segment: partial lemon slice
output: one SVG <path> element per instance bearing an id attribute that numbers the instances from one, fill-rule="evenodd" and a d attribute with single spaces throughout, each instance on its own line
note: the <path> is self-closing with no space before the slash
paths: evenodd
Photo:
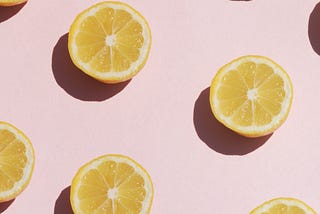
<path id="1" fill-rule="evenodd" d="M 303 202 L 297 199 L 291 198 L 276 198 L 271 200 L 264 203 L 256 208 L 252 211 L 251 210 L 250 214 L 316 214 L 316 213 L 313 209 Z"/>
<path id="2" fill-rule="evenodd" d="M 151 179 L 145 169 L 132 159 L 128 157 L 120 155 L 105 155 L 93 160 L 81 167 L 73 179 L 71 187 L 71 195 L 70 197 L 72 208 L 75 214 L 90 214 L 94 213 L 109 214 L 121 214 L 125 213 L 136 214 L 149 214 L 153 197 L 153 187 Z"/>
<path id="3" fill-rule="evenodd" d="M 15 127 L 5 122 L 0 122 L 0 202 L 8 201 L 14 198 L 20 194 L 26 187 L 30 181 L 32 174 L 34 166 L 34 161 L 35 161 L 33 148 L 31 143 L 29 139 L 19 130 Z"/>
<path id="4" fill-rule="evenodd" d="M 87 74 L 105 83 L 116 83 L 125 81 L 130 79 L 140 71 L 147 61 L 151 45 L 151 32 L 148 23 L 142 15 L 134 9 L 128 5 L 120 2 L 102 2 L 87 9 L 78 15 L 70 28 L 68 46 L 71 58 L 75 65 Z"/>
<path id="5" fill-rule="evenodd" d="M 268 58 L 260 56 L 245 56 L 234 60 L 221 68 L 217 73 L 212 82 L 210 92 L 210 104 L 213 113 L 218 120 L 227 127 L 240 134 L 249 137 L 255 137 L 267 135 L 275 131 L 286 119 L 290 110 L 293 95 L 293 91 L 291 81 L 287 73 L 277 64 Z"/>
<path id="6" fill-rule="evenodd" d="M 27 1 L 28 0 L 0 0 L 0 6 L 12 6 L 16 5 L 21 4 Z"/>

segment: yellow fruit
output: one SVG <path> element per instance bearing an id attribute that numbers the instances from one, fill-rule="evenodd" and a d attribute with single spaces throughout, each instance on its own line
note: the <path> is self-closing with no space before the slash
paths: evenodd
<path id="1" fill-rule="evenodd" d="M 151 45 L 151 32 L 148 23 L 142 15 L 134 9 L 128 5 L 120 2 L 102 2 L 87 9 L 78 15 L 71 26 L 69 33 L 68 47 L 71 58 L 75 65 L 84 72 L 100 81 L 107 83 L 116 83 L 125 81 L 130 79 L 140 71 L 147 61 Z"/>
<path id="2" fill-rule="evenodd" d="M 0 0 L 0 6 L 12 6 L 16 5 L 21 4 L 27 1 L 28 0 Z"/>
<path id="3" fill-rule="evenodd" d="M 245 56 L 234 60 L 221 68 L 213 79 L 210 90 L 210 103 L 212 111 L 217 120 L 232 130 L 244 136 L 251 137 L 257 137 L 266 135 L 275 131 L 286 119 L 290 110 L 292 101 L 293 93 L 291 81 L 287 73 L 277 64 L 268 58 L 260 56 Z"/>
<path id="4" fill-rule="evenodd" d="M 75 176 L 72 182 L 70 199 L 73 210 L 75 214 L 90 214 L 94 213 L 99 214 L 122 214 L 126 213 L 135 214 L 149 214 L 153 197 L 153 187 L 151 179 L 147 172 L 136 162 L 128 157 L 120 155 L 104 155 L 93 160 L 81 167 Z"/>
<path id="5" fill-rule="evenodd" d="M 14 198 L 20 194 L 26 187 L 30 181 L 32 174 L 34 166 L 34 161 L 35 161 L 33 148 L 31 143 L 29 139 L 19 130 L 15 127 L 5 122 L 0 122 L 0 202 L 8 201 Z"/>
<path id="6" fill-rule="evenodd" d="M 316 213 L 313 209 L 303 202 L 297 199 L 291 198 L 276 198 L 271 200 L 264 203 L 256 208 L 252 211 L 251 210 L 250 214 L 316 214 Z"/>

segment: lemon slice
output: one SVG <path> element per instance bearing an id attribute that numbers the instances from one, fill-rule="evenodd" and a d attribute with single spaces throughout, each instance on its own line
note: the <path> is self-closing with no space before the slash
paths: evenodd
<path id="1" fill-rule="evenodd" d="M 28 0 L 0 0 L 0 6 L 12 6 L 16 5 L 21 4 L 27 1 Z"/>
<path id="2" fill-rule="evenodd" d="M 125 81 L 130 79 L 140 71 L 147 61 L 151 45 L 151 32 L 148 24 L 144 17 L 138 12 L 127 4 L 116 2 L 102 2 L 87 9 L 78 15 L 71 26 L 69 33 L 68 47 L 71 58 L 75 65 L 84 72 L 100 81 L 107 83 L 116 83 Z"/>
<path id="3" fill-rule="evenodd" d="M 75 214 L 90 214 L 94 213 L 99 214 L 121 214 L 125 213 L 138 214 L 149 214 L 153 197 L 153 186 L 149 174 L 138 163 L 128 157 L 120 155 L 105 155 L 93 160 L 81 167 L 73 179 L 71 187 L 71 195 L 70 197 L 72 208 Z"/>
<path id="4" fill-rule="evenodd" d="M 316 214 L 316 213 L 313 209 L 303 202 L 297 199 L 291 198 L 276 198 L 271 200 L 264 203 L 256 208 L 252 211 L 251 210 L 250 214 Z"/>
<path id="5" fill-rule="evenodd" d="M 268 58 L 260 56 L 245 56 L 234 60 L 221 68 L 213 79 L 210 90 L 210 104 L 213 113 L 218 120 L 227 127 L 240 134 L 249 137 L 257 137 L 266 135 L 275 131 L 287 118 L 292 102 L 293 93 L 291 81 L 287 73 L 277 64 Z"/>
<path id="6" fill-rule="evenodd" d="M 30 181 L 32 174 L 34 166 L 34 153 L 33 148 L 30 141 L 22 132 L 12 125 L 5 122 L 0 122 L 0 202 L 8 201 L 14 198 L 20 194 L 26 187 Z"/>

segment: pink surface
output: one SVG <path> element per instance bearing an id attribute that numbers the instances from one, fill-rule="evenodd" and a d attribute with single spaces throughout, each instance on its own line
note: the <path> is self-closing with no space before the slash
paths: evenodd
<path id="1" fill-rule="evenodd" d="M 75 173 L 81 165 L 102 154 L 118 153 L 130 156 L 143 165 L 149 171 L 154 183 L 155 195 L 151 214 L 164 214 L 196 213 L 203 214 L 245 214 L 260 203 L 273 197 L 286 196 L 300 198 L 320 213 L 320 143 L 319 126 L 320 32 L 320 6 L 316 7 L 318 0 L 263 0 L 243 1 L 211 0 L 200 1 L 174 0 L 151 1 L 147 0 L 130 0 L 126 1 L 144 15 L 149 22 L 153 36 L 153 43 L 149 59 L 143 70 L 130 82 L 113 86 L 104 85 L 83 75 L 71 64 L 67 49 L 67 32 L 76 14 L 98 1 L 31 0 L 22 7 L 0 8 L 0 52 L 1 68 L 0 91 L 1 95 L 0 120 L 7 121 L 15 125 L 25 132 L 33 142 L 36 154 L 36 166 L 30 185 L 12 204 L 0 204 L 0 210 L 6 214 L 39 213 L 70 214 L 68 188 Z M 294 100 L 288 119 L 280 129 L 268 137 L 252 140 L 240 137 L 220 125 L 211 114 L 208 102 L 208 87 L 218 68 L 237 56 L 255 54 L 268 56 L 284 67 L 292 78 L 294 89 Z"/>

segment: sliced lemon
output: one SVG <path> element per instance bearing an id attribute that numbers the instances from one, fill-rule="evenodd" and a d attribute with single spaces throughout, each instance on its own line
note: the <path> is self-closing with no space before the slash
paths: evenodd
<path id="1" fill-rule="evenodd" d="M 102 2 L 87 9 L 78 15 L 71 26 L 69 33 L 68 47 L 71 58 L 75 65 L 84 72 L 100 81 L 107 83 L 116 83 L 125 81 L 130 79 L 140 71 L 147 61 L 151 45 L 151 32 L 148 24 L 143 16 L 129 5 L 119 2 Z"/>
<path id="2" fill-rule="evenodd" d="M 73 179 L 71 187 L 71 195 L 70 197 L 72 208 L 75 214 L 90 214 L 94 213 L 99 214 L 122 214 L 126 213 L 135 214 L 149 214 L 153 197 L 153 187 L 151 179 L 149 175 L 143 167 L 129 157 L 118 155 L 104 155 L 93 160 L 81 167 Z"/>
<path id="3" fill-rule="evenodd" d="M 271 200 L 264 203 L 256 208 L 252 211 L 251 210 L 250 214 L 316 214 L 316 213 L 313 209 L 303 202 L 297 199 L 291 198 L 276 198 Z"/>
<path id="4" fill-rule="evenodd" d="M 30 141 L 22 132 L 12 125 L 5 122 L 0 122 L 0 202 L 8 201 L 14 198 L 20 194 L 26 187 L 30 181 L 32 174 L 34 166 L 34 161 L 35 161 L 33 148 Z"/>
<path id="5" fill-rule="evenodd" d="M 28 0 L 0 0 L 0 6 L 12 6 L 16 5 L 21 4 L 27 1 Z"/>
<path id="6" fill-rule="evenodd" d="M 257 137 L 266 135 L 275 131 L 286 119 L 291 107 L 293 94 L 292 83 L 287 73 L 277 64 L 268 58 L 260 56 L 245 56 L 234 60 L 221 68 L 213 79 L 210 90 L 210 104 L 213 113 L 218 120 L 227 127 L 240 134 L 249 137 Z"/>

